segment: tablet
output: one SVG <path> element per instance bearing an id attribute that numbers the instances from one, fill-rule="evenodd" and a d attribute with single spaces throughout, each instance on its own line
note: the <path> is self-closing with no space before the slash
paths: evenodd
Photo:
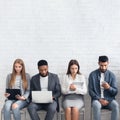
<path id="1" fill-rule="evenodd" d="M 75 81 L 72 83 L 78 87 L 78 88 L 82 88 L 84 83 L 83 81 Z"/>
<path id="2" fill-rule="evenodd" d="M 9 93 L 11 95 L 7 98 L 10 100 L 17 100 L 15 96 L 17 95 L 21 95 L 21 90 L 19 89 L 6 89 L 6 93 Z"/>

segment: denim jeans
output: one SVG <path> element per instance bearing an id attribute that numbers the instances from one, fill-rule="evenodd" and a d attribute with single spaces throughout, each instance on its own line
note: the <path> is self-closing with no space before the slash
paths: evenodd
<path id="1" fill-rule="evenodd" d="M 57 105 L 56 101 L 53 101 L 53 103 L 41 104 L 33 103 L 31 102 L 28 106 L 28 111 L 32 120 L 40 120 L 39 115 L 38 117 L 37 111 L 42 110 L 48 111 L 47 112 L 45 119 L 46 120 L 53 120 L 55 112 L 56 112 Z"/>
<path id="2" fill-rule="evenodd" d="M 101 110 L 102 108 L 109 109 L 112 111 L 111 116 L 111 120 L 119 120 L 119 107 L 118 103 L 114 100 L 113 100 L 106 106 L 104 108 L 98 100 L 94 100 L 92 103 L 93 113 L 93 120 L 101 120 Z"/>
<path id="3" fill-rule="evenodd" d="M 4 120 L 10 120 L 11 118 L 10 110 L 11 111 L 12 109 L 13 115 L 15 120 L 21 120 L 20 110 L 25 107 L 26 107 L 28 103 L 26 101 L 18 100 L 19 101 L 11 100 L 6 100 L 5 104 L 4 105 Z M 15 103 L 19 106 L 17 108 L 13 109 L 12 106 L 13 103 Z"/>

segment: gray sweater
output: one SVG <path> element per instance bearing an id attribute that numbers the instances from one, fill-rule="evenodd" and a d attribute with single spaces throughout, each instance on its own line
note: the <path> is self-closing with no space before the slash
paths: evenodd
<path id="1" fill-rule="evenodd" d="M 27 99 L 29 97 L 30 91 L 30 76 L 27 72 L 26 74 L 26 78 L 28 83 L 28 87 L 27 90 L 24 90 L 22 83 L 22 80 L 16 82 L 20 82 L 20 86 L 19 87 L 20 87 L 22 95 L 23 96 Z M 6 88 L 9 88 L 9 83 L 11 78 L 11 74 L 8 74 L 6 80 Z M 18 86 L 14 86 L 13 88 L 17 88 Z M 17 85 L 16 83 L 15 85 Z M 21 77 L 20 76 L 20 78 L 21 78 Z"/>

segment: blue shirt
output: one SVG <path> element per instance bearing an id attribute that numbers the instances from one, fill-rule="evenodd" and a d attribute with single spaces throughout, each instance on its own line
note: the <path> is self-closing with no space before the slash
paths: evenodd
<path id="1" fill-rule="evenodd" d="M 101 94 L 100 83 L 101 73 L 99 69 L 96 70 L 90 73 L 89 78 L 89 82 L 88 87 L 89 95 L 90 95 L 92 100 L 99 100 L 101 98 Z M 105 77 L 105 81 L 110 85 L 110 88 L 109 89 L 105 89 L 103 95 L 104 93 L 104 99 L 108 100 L 109 101 L 113 101 L 111 100 L 115 99 L 115 97 L 118 91 L 117 86 L 116 79 L 115 75 L 110 71 L 108 70 L 104 73 Z"/>

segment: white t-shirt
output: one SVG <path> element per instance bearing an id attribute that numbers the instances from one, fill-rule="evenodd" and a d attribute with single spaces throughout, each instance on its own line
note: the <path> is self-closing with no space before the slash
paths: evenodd
<path id="1" fill-rule="evenodd" d="M 100 83 L 101 93 L 101 98 L 104 98 L 104 87 L 103 89 L 102 85 L 104 81 L 104 73 L 101 73 Z"/>
<path id="2" fill-rule="evenodd" d="M 40 78 L 41 90 L 43 90 L 47 91 L 48 89 L 48 76 L 44 77 L 40 76 Z"/>

